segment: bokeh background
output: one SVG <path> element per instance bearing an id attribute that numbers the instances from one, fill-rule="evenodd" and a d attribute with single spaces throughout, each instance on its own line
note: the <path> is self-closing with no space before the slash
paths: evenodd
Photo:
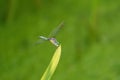
<path id="1" fill-rule="evenodd" d="M 52 80 L 120 80 L 120 0 L 49 0 L 0 0 L 0 80 L 40 80 L 43 73 L 48 65 L 51 58 L 56 48 L 56 47 L 49 42 L 37 45 L 33 45 L 39 40 L 38 37 L 39 35 L 48 36 L 51 31 L 59 25 L 64 20 L 64 26 L 59 33 L 56 38 L 61 43 L 62 47 L 62 53 L 61 57 L 60 62 L 55 73 L 52 78 Z"/>

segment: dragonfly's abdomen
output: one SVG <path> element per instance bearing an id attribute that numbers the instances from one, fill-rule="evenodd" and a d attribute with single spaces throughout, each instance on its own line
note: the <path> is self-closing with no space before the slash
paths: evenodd
<path id="1" fill-rule="evenodd" d="M 42 39 L 45 40 L 49 40 L 49 38 L 42 36 L 38 36 Z"/>

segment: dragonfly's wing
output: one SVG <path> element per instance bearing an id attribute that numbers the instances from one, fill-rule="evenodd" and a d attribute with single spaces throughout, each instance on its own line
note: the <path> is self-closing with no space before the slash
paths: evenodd
<path id="1" fill-rule="evenodd" d="M 64 25 L 64 22 L 61 22 L 50 34 L 48 37 L 55 37 L 59 31 Z"/>
<path id="2" fill-rule="evenodd" d="M 39 40 L 34 44 L 38 45 L 36 44 L 40 44 L 46 41 L 41 39 Z"/>
<path id="3" fill-rule="evenodd" d="M 39 36 L 39 40 L 35 43 L 38 44 L 40 44 L 48 40 L 49 40 L 49 39 L 43 36 Z"/>

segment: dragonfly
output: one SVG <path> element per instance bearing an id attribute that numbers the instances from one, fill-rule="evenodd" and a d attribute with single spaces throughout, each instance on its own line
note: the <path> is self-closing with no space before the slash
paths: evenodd
<path id="1" fill-rule="evenodd" d="M 57 47 L 59 46 L 59 43 L 55 38 L 57 34 L 64 25 L 64 22 L 61 22 L 49 35 L 48 37 L 43 36 L 39 36 L 39 39 L 41 39 L 40 43 L 39 41 L 39 44 L 45 41 L 49 41 L 54 45 Z"/>

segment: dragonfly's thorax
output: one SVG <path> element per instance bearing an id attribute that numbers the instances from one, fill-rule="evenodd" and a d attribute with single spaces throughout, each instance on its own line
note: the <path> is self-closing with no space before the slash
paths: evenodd
<path id="1" fill-rule="evenodd" d="M 49 37 L 39 36 L 40 40 L 41 38 L 42 40 L 40 43 L 43 41 L 49 41 L 53 44 L 58 47 L 59 46 L 59 42 L 54 38 L 59 31 L 62 27 L 64 25 L 63 21 L 60 25 L 59 23 L 59 26 L 54 29 L 50 34 Z"/>
<path id="2" fill-rule="evenodd" d="M 53 38 L 49 38 L 49 40 L 56 40 L 56 39 L 52 37 Z"/>
<path id="3" fill-rule="evenodd" d="M 54 38 L 49 38 L 49 41 L 55 45 L 55 46 L 59 46 L 59 42 Z"/>

